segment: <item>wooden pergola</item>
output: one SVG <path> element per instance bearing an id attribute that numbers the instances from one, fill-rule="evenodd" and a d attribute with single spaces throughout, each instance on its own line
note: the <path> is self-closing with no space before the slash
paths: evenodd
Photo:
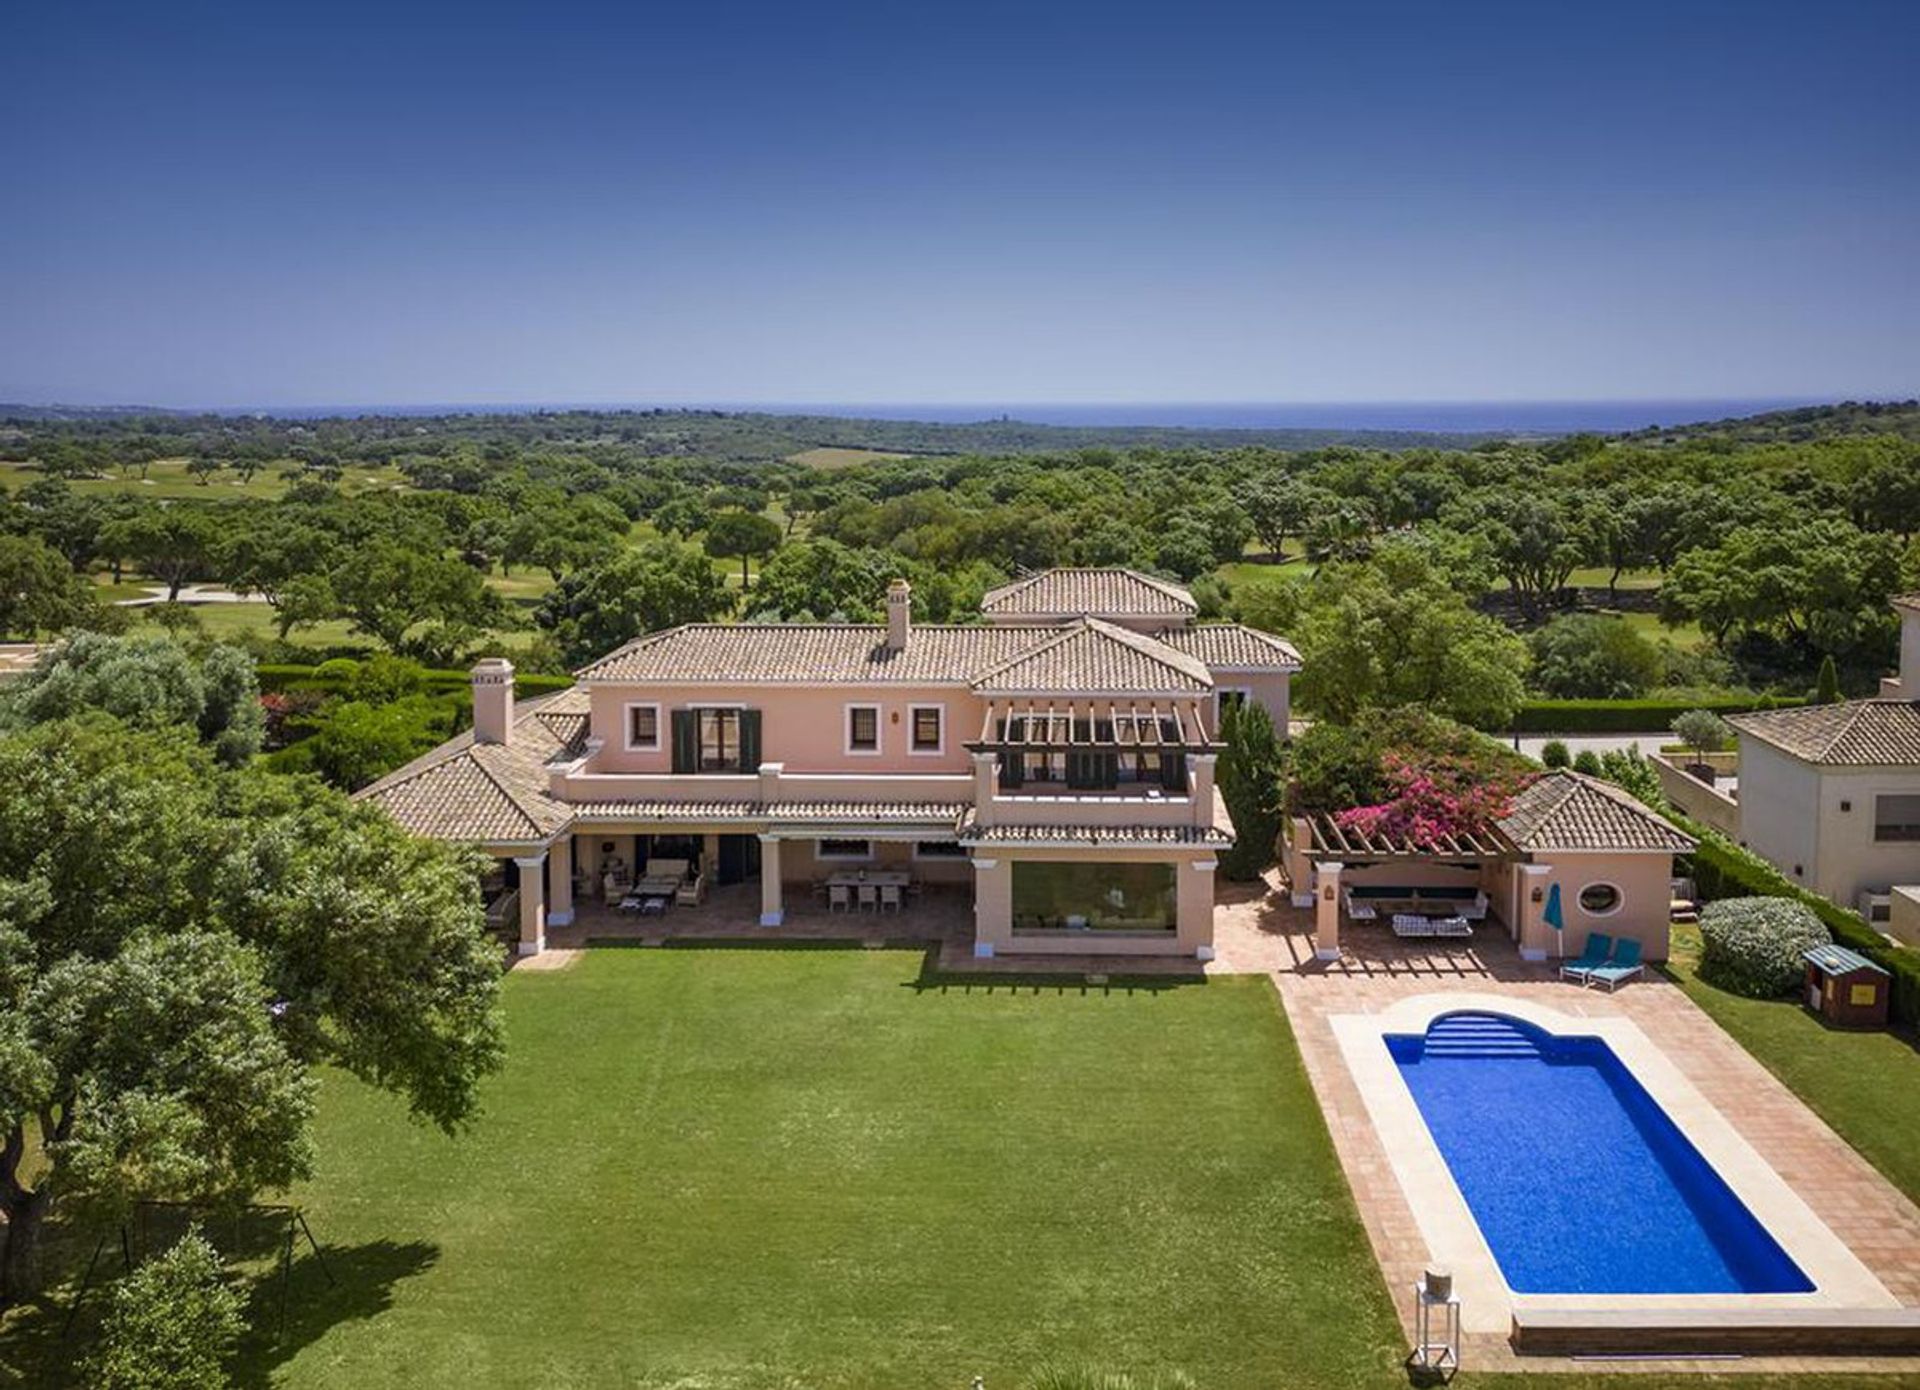
<path id="1" fill-rule="evenodd" d="M 1308 852 L 1317 860 L 1378 862 L 1438 859 L 1463 863 L 1505 862 L 1520 858 L 1520 851 L 1503 832 L 1494 825 L 1420 841 L 1406 837 L 1364 833 L 1356 827 L 1342 827 L 1333 813 L 1315 812 L 1301 817 L 1309 826 Z"/>
<path id="2" fill-rule="evenodd" d="M 988 701 L 978 739 L 966 745 L 972 751 L 1134 750 L 1202 753 L 1217 752 L 1222 745 L 1208 734 L 1196 700 L 1129 699 L 1122 697 L 1080 700 L 1000 699 Z"/>

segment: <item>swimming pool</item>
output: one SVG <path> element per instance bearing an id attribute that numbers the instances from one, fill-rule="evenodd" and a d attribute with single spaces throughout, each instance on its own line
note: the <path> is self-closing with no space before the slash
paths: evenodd
<path id="1" fill-rule="evenodd" d="M 1511 1290 L 1525 1294 L 1742 1294 L 1810 1292 L 1814 1285 L 1599 1037 L 1557 1035 L 1500 1014 L 1456 1011 L 1435 1018 L 1424 1034 L 1388 1034 L 1385 1044 Z"/>

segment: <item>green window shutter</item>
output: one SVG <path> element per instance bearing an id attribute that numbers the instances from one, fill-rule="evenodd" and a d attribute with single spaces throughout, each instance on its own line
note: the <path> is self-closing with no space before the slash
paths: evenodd
<path id="1" fill-rule="evenodd" d="M 1072 749 L 1067 752 L 1066 763 L 1066 778 L 1068 787 L 1074 789 L 1090 789 L 1094 784 L 1094 774 L 1091 755 L 1084 750 Z"/>
<path id="2" fill-rule="evenodd" d="M 740 710 L 739 721 L 741 770 L 747 772 L 757 772 L 761 761 L 761 712 L 756 709 Z"/>
<path id="3" fill-rule="evenodd" d="M 1115 789 L 1118 785 L 1119 753 L 1111 751 L 1104 751 L 1094 755 L 1098 766 L 1098 776 L 1097 785 L 1103 789 Z"/>
<path id="4" fill-rule="evenodd" d="M 672 710 L 671 722 L 672 772 L 677 773 L 691 773 L 698 770 L 698 733 L 696 710 Z"/>
<path id="5" fill-rule="evenodd" d="M 1173 791 L 1184 791 L 1187 786 L 1185 753 L 1165 752 L 1162 758 L 1162 779 L 1164 788 Z"/>
<path id="6" fill-rule="evenodd" d="M 1020 787 L 1023 783 L 1023 771 L 1022 754 L 1018 751 L 1004 748 L 999 755 L 1000 785 L 1003 789 Z"/>

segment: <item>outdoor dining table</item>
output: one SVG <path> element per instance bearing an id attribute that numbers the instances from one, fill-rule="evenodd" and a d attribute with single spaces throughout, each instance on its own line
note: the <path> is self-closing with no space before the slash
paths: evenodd
<path id="1" fill-rule="evenodd" d="M 855 887 L 863 884 L 906 888 L 912 882 L 910 873 L 891 871 L 871 871 L 863 873 L 856 871 L 840 871 L 828 875 L 825 882 L 829 885 Z"/>

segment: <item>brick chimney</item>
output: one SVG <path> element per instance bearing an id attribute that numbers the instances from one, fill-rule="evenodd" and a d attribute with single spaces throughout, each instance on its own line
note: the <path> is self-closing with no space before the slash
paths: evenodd
<path id="1" fill-rule="evenodd" d="M 471 677 L 475 742 L 504 745 L 510 744 L 514 698 L 514 666 L 503 657 L 484 658 L 472 668 Z"/>
<path id="2" fill-rule="evenodd" d="M 911 627 L 911 586 L 905 578 L 896 578 L 890 582 L 887 594 L 887 624 L 888 630 L 887 645 L 890 650 L 903 651 L 907 648 Z"/>

